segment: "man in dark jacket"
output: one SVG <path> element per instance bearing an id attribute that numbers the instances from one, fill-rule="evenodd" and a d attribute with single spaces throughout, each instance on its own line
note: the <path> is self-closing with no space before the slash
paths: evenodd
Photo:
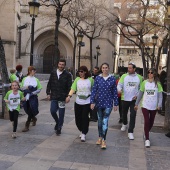
<path id="1" fill-rule="evenodd" d="M 56 123 L 54 130 L 55 130 L 57 135 L 60 135 L 64 120 L 65 108 L 65 103 L 68 103 L 70 99 L 68 96 L 72 83 L 71 74 L 65 70 L 66 62 L 64 59 L 60 59 L 58 63 L 58 67 L 57 70 L 52 71 L 48 82 L 46 91 L 48 100 L 51 100 L 51 109 L 50 107 L 51 114 L 54 119 Z M 57 115 L 57 111 L 59 110 L 59 115 Z"/>

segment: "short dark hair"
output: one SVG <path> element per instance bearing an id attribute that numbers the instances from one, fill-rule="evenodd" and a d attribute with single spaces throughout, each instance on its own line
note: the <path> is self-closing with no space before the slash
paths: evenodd
<path id="1" fill-rule="evenodd" d="M 60 62 L 64 62 L 66 66 L 66 60 L 64 59 L 59 59 L 58 63 Z M 58 65 L 59 64 L 57 64 L 57 65 Z"/>
<path id="2" fill-rule="evenodd" d="M 93 68 L 99 70 L 99 68 L 100 67 L 96 66 Z"/>
<path id="3" fill-rule="evenodd" d="M 129 63 L 128 64 L 128 65 L 132 65 L 133 69 L 137 68 L 135 67 L 137 66 L 133 63 L 131 62 Z"/>
<path id="4" fill-rule="evenodd" d="M 80 66 L 78 70 L 78 71 L 82 71 L 81 70 L 85 72 L 86 72 L 85 75 L 85 79 L 89 78 L 90 76 L 88 69 L 86 66 Z"/>

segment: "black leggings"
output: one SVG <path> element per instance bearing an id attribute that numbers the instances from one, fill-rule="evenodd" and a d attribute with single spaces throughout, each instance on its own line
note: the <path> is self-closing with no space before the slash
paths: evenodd
<path id="1" fill-rule="evenodd" d="M 88 133 L 89 125 L 89 117 L 88 117 L 90 110 L 90 104 L 80 105 L 76 103 L 75 104 L 75 108 L 74 106 L 75 114 L 75 119 L 76 125 L 80 132 L 81 132 L 86 135 Z"/>
<path id="2" fill-rule="evenodd" d="M 18 118 L 19 112 L 16 110 L 12 110 L 14 111 L 9 111 L 9 115 L 11 123 L 12 122 L 14 122 L 13 127 L 13 132 L 16 132 L 18 123 Z"/>

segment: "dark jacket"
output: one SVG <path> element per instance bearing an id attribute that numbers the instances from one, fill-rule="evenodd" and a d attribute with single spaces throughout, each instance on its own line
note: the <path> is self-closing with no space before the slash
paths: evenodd
<path id="1" fill-rule="evenodd" d="M 30 96 L 30 97 L 28 101 L 24 101 L 23 104 L 24 112 L 25 110 L 26 114 L 30 115 L 35 116 L 39 113 L 38 107 L 39 105 L 38 101 L 38 97 L 37 95 L 33 95 L 32 92 L 36 91 L 38 89 L 33 87 L 34 86 L 29 86 L 28 89 L 24 90 L 23 93 L 24 91 L 24 96 L 26 96 L 29 92 Z"/>
<path id="2" fill-rule="evenodd" d="M 51 74 L 48 82 L 46 91 L 47 95 L 50 95 L 51 99 L 52 100 L 65 101 L 66 97 L 67 97 L 69 92 L 71 88 L 72 82 L 71 74 L 68 72 L 64 70 L 62 74 L 60 75 L 59 80 L 57 74 L 57 70 L 54 71 L 53 70 Z"/>

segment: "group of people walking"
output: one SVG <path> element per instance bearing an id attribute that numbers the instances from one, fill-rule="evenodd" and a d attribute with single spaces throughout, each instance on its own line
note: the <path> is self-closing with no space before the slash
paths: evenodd
<path id="1" fill-rule="evenodd" d="M 101 146 L 102 149 L 106 149 L 106 136 L 107 134 L 109 117 L 112 111 L 112 110 L 117 111 L 119 105 L 120 118 L 119 122 L 122 123 L 121 131 L 126 131 L 128 128 L 128 137 L 130 140 L 134 140 L 134 131 L 136 119 L 136 114 L 140 100 L 142 99 L 141 106 L 144 117 L 144 126 L 145 146 L 150 148 L 149 132 L 153 125 L 157 109 L 160 110 L 162 103 L 162 88 L 160 83 L 159 83 L 155 69 L 149 69 L 147 79 L 143 81 L 142 77 L 136 73 L 136 67 L 134 63 L 128 63 L 128 72 L 122 75 L 117 82 L 114 74 L 110 74 L 108 63 L 103 63 L 100 68 L 100 74 L 98 66 L 94 68 L 94 74 L 90 75 L 86 66 L 81 66 L 78 70 L 79 75 L 72 84 L 71 74 L 65 70 L 66 62 L 64 59 L 60 59 L 56 70 L 52 71 L 46 89 L 47 97 L 51 102 L 50 111 L 55 123 L 54 129 L 57 135 L 60 135 L 63 127 L 65 111 L 65 104 L 69 102 L 73 94 L 76 93 L 76 100 L 74 105 L 75 119 L 76 126 L 80 132 L 80 138 L 82 142 L 86 142 L 86 135 L 89 129 L 89 120 L 98 121 L 98 135 L 99 137 L 96 144 Z M 31 120 L 35 127 L 37 119 L 36 116 L 39 113 L 38 108 L 38 98 L 37 94 L 41 91 L 42 87 L 39 80 L 34 77 L 35 73 L 35 68 L 31 65 L 28 69 L 28 73 L 27 77 L 23 78 L 20 88 L 22 92 L 17 89 L 19 89 L 19 85 L 15 79 L 12 83 L 11 90 L 7 93 L 4 99 L 7 104 L 10 116 L 10 120 L 14 122 L 14 126 L 12 137 L 16 137 L 17 120 L 17 116 L 20 108 L 20 101 L 24 100 L 24 109 L 28 116 L 23 132 L 28 131 Z M 130 107 L 130 113 L 129 126 L 128 123 L 128 111 Z M 118 95 L 121 100 L 118 100 Z"/>

